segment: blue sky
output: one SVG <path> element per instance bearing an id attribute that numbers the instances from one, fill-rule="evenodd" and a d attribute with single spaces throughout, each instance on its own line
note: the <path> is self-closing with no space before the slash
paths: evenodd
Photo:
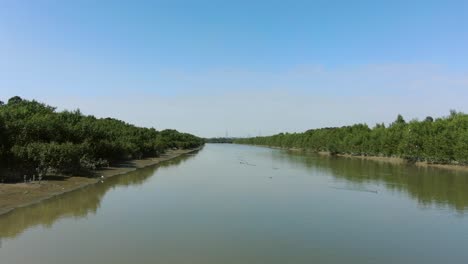
<path id="1" fill-rule="evenodd" d="M 450 108 L 468 112 L 468 1 L 40 1 L 3 0 L 0 5 L 0 99 L 4 101 L 14 95 L 41 100 L 64 109 L 79 108 L 85 113 L 102 117 L 113 116 L 138 125 L 177 129 L 203 136 L 223 136 L 227 129 L 232 136 L 264 135 L 285 131 L 302 131 L 310 128 L 346 125 L 357 122 L 391 122 L 399 112 L 408 118 L 446 115 Z"/>

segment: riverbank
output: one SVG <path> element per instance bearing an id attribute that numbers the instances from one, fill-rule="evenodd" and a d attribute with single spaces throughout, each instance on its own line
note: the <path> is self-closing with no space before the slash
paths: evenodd
<path id="1" fill-rule="evenodd" d="M 159 157 L 153 158 L 149 158 L 138 160 L 132 160 L 117 164 L 113 166 L 101 169 L 94 172 L 98 177 L 89 178 L 91 177 L 69 176 L 65 177 L 57 176 L 49 176 L 39 184 L 38 182 L 30 183 L 0 184 L 0 215 L 5 214 L 17 208 L 32 205 L 59 195 L 79 189 L 92 184 L 95 184 L 107 178 L 123 174 L 142 168 L 158 164 L 165 161 L 173 159 L 182 155 L 197 151 L 201 148 L 195 149 L 181 150 L 170 150 Z"/>
<path id="2" fill-rule="evenodd" d="M 338 154 L 333 156 L 344 158 L 348 158 L 368 160 L 397 164 L 409 164 L 414 165 L 420 167 L 428 167 L 444 169 L 457 171 L 468 172 L 468 166 L 461 165 L 447 164 L 442 164 L 423 162 L 411 162 L 402 158 L 396 157 L 372 156 L 355 155 L 345 154 Z M 316 153 L 321 155 L 332 156 L 330 152 L 323 151 L 317 152 L 305 149 L 297 148 L 285 148 L 273 146 L 261 145 L 255 145 L 253 146 L 265 147 L 275 149 L 279 149 L 297 152 L 312 153 Z"/>
<path id="3" fill-rule="evenodd" d="M 409 164 L 414 165 L 420 167 L 429 167 L 445 169 L 450 170 L 461 171 L 468 172 L 468 166 L 461 165 L 447 164 L 442 164 L 423 162 L 411 162 L 405 159 L 397 157 L 393 157 L 371 156 L 353 155 L 347 154 L 339 154 L 335 156 L 346 158 L 355 158 L 367 160 L 371 160 L 380 162 L 384 162 L 398 164 Z M 322 153 L 320 154 L 327 155 L 332 155 L 329 153 Z"/>

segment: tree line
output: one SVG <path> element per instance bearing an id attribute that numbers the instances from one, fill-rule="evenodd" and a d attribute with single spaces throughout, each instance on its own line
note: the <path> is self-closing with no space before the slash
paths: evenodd
<path id="1" fill-rule="evenodd" d="M 468 165 L 468 115 L 463 113 L 452 110 L 448 116 L 435 119 L 430 117 L 420 121 L 416 119 L 406 122 L 402 116 L 398 115 L 397 119 L 387 126 L 383 123 L 378 124 L 371 128 L 366 124 L 357 124 L 350 126 L 316 129 L 312 129 L 302 133 L 282 133 L 271 136 L 236 139 L 235 143 L 271 146 L 286 148 L 297 148 L 319 152 L 324 151 L 333 154 L 344 154 L 370 156 L 398 157 L 413 161 L 425 161 L 431 163 Z"/>
<path id="2" fill-rule="evenodd" d="M 205 143 L 229 143 L 229 144 L 234 142 L 235 138 L 218 137 L 216 138 L 205 138 Z"/>
<path id="3" fill-rule="evenodd" d="M 144 128 L 135 126 L 113 118 L 99 118 L 89 115 L 83 115 L 79 110 L 71 111 L 57 111 L 54 107 L 32 100 L 26 100 L 17 96 L 9 99 L 6 104 L 0 101 L 0 181 L 15 181 L 40 177 L 50 173 L 59 174 L 88 174 L 94 169 L 105 166 L 117 161 L 157 156 L 172 148 L 186 149 L 199 147 L 204 144 L 204 140 L 193 135 L 172 130 L 166 130 L 158 131 L 153 128 Z"/>

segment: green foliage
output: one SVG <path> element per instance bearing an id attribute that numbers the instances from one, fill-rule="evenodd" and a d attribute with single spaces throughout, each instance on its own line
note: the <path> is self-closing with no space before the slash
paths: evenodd
<path id="1" fill-rule="evenodd" d="M 8 104 L 12 105 L 13 104 L 19 103 L 23 101 L 21 97 L 17 96 L 15 96 L 13 97 L 8 100 Z"/>
<path id="2" fill-rule="evenodd" d="M 452 110 L 449 116 L 436 119 L 428 117 L 423 121 L 413 120 L 407 123 L 402 116 L 398 115 L 397 119 L 387 127 L 383 124 L 378 124 L 371 129 L 366 124 L 360 124 L 337 128 L 326 128 L 309 130 L 303 133 L 281 133 L 273 136 L 238 139 L 234 143 L 262 145 L 290 148 L 298 148 L 316 151 L 327 151 L 333 154 L 365 155 L 393 157 L 401 157 L 413 161 L 426 161 L 432 163 L 442 163 L 468 164 L 468 115 Z"/>
<path id="3" fill-rule="evenodd" d="M 173 130 L 157 131 L 153 128 L 140 128 L 116 119 L 109 118 L 99 119 L 92 116 L 85 116 L 78 110 L 57 112 L 55 108 L 35 101 L 28 101 L 16 96 L 8 100 L 8 104 L 0 104 L 0 180 L 5 180 L 8 173 L 9 180 L 20 180 L 25 175 L 29 177 L 43 175 L 50 173 L 84 173 L 118 160 L 133 159 L 159 155 L 169 148 L 194 148 L 203 144 L 203 139 Z"/>
<path id="4" fill-rule="evenodd" d="M 205 141 L 207 143 L 234 143 L 232 142 L 236 139 L 234 138 L 226 138 L 220 137 L 218 138 L 206 138 Z"/>

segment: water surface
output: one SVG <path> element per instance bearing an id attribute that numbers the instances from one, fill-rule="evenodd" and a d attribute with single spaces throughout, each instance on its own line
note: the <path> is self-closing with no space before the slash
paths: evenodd
<path id="1" fill-rule="evenodd" d="M 184 156 L 159 166 L 147 168 L 109 179 L 103 183 L 91 186 L 0 217 L 0 263 L 70 264 L 79 263 L 192 263 L 208 264 L 232 263 L 468 263 L 468 174 L 461 172 L 344 158 L 337 158 L 240 145 L 209 144 L 197 154 Z"/>

